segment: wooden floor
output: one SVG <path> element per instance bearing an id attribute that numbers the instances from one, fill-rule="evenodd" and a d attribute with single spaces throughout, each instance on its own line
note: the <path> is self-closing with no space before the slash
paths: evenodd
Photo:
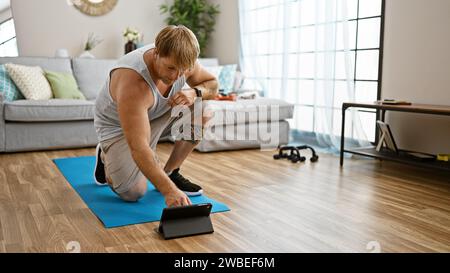
<path id="1" fill-rule="evenodd" d="M 94 155 L 95 149 L 74 150 L 0 155 L 0 252 L 68 252 L 69 242 L 79 242 L 82 252 L 370 252 L 378 246 L 382 252 L 450 252 L 450 174 L 433 172 L 388 162 L 380 162 L 368 159 L 347 159 L 344 168 L 340 169 L 338 157 L 322 154 L 319 163 L 292 164 L 286 161 L 276 161 L 271 158 L 273 153 L 254 150 L 205 154 L 194 153 L 184 165 L 183 174 L 202 185 L 207 195 L 228 205 L 232 211 L 212 215 L 215 233 L 208 235 L 165 241 L 154 231 L 159 222 L 110 229 L 106 229 L 70 186 L 51 160 L 55 158 Z M 161 159 L 167 159 L 172 146 L 168 144 L 163 144 L 157 149 Z"/>

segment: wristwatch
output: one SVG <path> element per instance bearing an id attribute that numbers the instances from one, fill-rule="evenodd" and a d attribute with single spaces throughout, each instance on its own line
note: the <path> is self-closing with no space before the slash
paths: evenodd
<path id="1" fill-rule="evenodd" d="M 196 94 L 196 96 L 201 98 L 202 96 L 202 91 L 199 89 L 194 87 L 193 89 L 195 90 Z"/>

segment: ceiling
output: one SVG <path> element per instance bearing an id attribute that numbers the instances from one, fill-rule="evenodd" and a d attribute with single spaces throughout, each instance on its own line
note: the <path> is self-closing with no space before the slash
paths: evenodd
<path id="1" fill-rule="evenodd" d="M 0 12 L 4 11 L 5 10 L 10 7 L 10 0 L 0 0 Z"/>

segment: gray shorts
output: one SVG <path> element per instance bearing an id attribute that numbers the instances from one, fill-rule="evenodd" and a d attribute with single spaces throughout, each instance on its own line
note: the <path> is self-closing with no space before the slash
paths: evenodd
<path id="1" fill-rule="evenodd" d="M 112 190 L 118 194 L 123 194 L 129 191 L 139 182 L 146 179 L 142 172 L 140 170 L 132 157 L 131 151 L 124 135 L 101 142 L 100 144 L 102 151 L 102 160 L 105 166 L 105 172 L 108 179 L 108 183 Z M 151 136 L 149 145 L 152 150 L 156 152 L 156 146 L 162 135 L 166 135 L 170 133 L 173 125 L 176 121 L 180 121 L 183 117 L 171 117 L 171 110 L 162 116 L 154 120 L 150 121 L 151 132 Z"/>

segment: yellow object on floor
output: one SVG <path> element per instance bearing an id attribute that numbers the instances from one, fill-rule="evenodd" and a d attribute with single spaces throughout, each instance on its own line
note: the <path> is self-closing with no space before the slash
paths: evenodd
<path id="1" fill-rule="evenodd" d="M 450 154 L 438 154 L 437 156 L 437 160 L 439 161 L 443 161 L 448 162 L 450 159 Z"/>

